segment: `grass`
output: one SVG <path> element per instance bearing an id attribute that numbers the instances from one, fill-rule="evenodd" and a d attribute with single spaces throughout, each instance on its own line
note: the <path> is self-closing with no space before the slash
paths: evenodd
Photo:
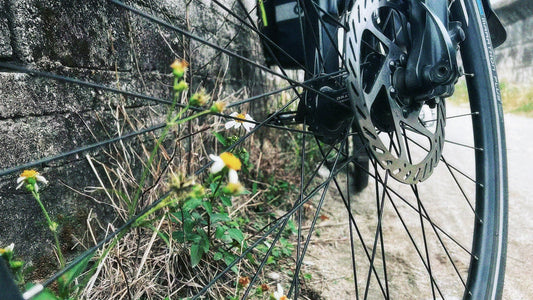
<path id="1" fill-rule="evenodd" d="M 505 81 L 500 81 L 500 87 L 504 112 L 521 115 L 529 117 L 533 117 L 533 85 L 512 83 Z M 466 83 L 462 78 L 457 85 L 454 95 L 450 99 L 452 103 L 463 104 L 468 103 Z"/>

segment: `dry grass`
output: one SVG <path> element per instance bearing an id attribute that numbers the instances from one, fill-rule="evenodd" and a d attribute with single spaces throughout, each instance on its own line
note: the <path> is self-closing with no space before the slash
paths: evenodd
<path id="1" fill-rule="evenodd" d="M 81 297 L 85 299 L 163 299 L 167 297 L 174 299 L 193 296 L 227 266 L 221 260 L 215 261 L 213 252 L 207 253 L 197 267 L 191 268 L 190 245 L 171 239 L 165 241 L 162 236 L 169 237 L 182 226 L 180 220 L 172 219 L 170 208 L 152 215 L 154 221 L 150 226 L 135 228 L 123 236 L 98 263 L 97 258 L 103 256 L 109 245 L 98 252 L 92 262 L 97 271 L 83 288 Z M 296 185 L 298 178 L 295 174 L 294 145 L 297 141 L 293 136 L 270 130 L 258 133 L 261 138 L 250 138 L 245 144 L 253 166 L 248 175 L 240 178 L 248 189 L 254 186 L 253 194 L 235 197 L 228 213 L 232 219 L 245 218 L 250 221 L 242 226 L 250 245 L 257 237 L 257 224 L 266 224 L 273 220 L 272 216 L 285 209 L 282 198 L 268 200 L 265 196 L 278 181 L 287 182 L 289 186 Z M 109 162 L 105 163 L 94 157 L 86 156 L 101 186 L 88 189 L 101 204 L 112 207 L 115 215 L 114 221 L 106 224 L 91 216 L 87 221 L 90 232 L 78 240 L 87 247 L 94 245 L 99 239 L 112 232 L 129 218 L 128 205 L 138 185 L 139 169 L 150 155 L 157 133 L 148 138 L 139 138 L 134 142 L 114 144 L 106 153 Z M 208 161 L 208 153 L 218 153 L 222 147 L 216 143 L 210 131 L 222 128 L 223 124 L 215 117 L 203 120 L 196 120 L 185 126 L 186 130 L 172 132 L 160 150 L 154 164 L 150 168 L 150 179 L 145 186 L 140 206 L 145 207 L 158 199 L 168 188 L 167 179 L 171 173 L 189 174 Z M 219 280 L 207 294 L 210 299 L 222 299 L 234 294 L 238 276 L 253 275 L 256 264 L 247 259 L 236 265 L 238 272 L 230 272 Z M 138 129 L 144 125 L 132 119 L 124 109 L 117 109 L 117 124 L 122 132 Z M 268 278 L 267 273 L 276 273 L 284 262 L 279 260 L 279 265 L 266 267 L 258 282 L 274 286 L 279 281 Z M 262 256 L 260 252 L 252 251 L 253 258 L 260 261 Z M 284 197 L 283 193 L 291 190 L 283 190 L 278 196 Z M 202 183 L 202 174 L 196 179 Z"/>
<path id="2" fill-rule="evenodd" d="M 528 84 L 519 84 L 502 81 L 500 83 L 500 87 L 504 112 L 522 115 L 529 117 L 533 117 L 533 86 Z M 464 104 L 468 102 L 466 83 L 462 78 L 457 85 L 454 95 L 449 99 L 454 103 Z"/>

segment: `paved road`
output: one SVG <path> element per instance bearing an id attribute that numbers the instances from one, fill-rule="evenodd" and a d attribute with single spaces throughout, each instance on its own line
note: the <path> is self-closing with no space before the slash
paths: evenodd
<path id="1" fill-rule="evenodd" d="M 504 299 L 533 299 L 533 252 L 533 138 L 533 118 L 528 118 L 507 114 L 505 118 L 507 141 L 509 181 L 509 237 L 506 279 L 504 291 Z"/>
<path id="2" fill-rule="evenodd" d="M 507 138 L 509 181 L 509 234 L 507 268 L 503 299 L 533 299 L 533 228 L 533 144 L 533 118 L 527 118 L 514 115 L 505 115 Z M 348 234 L 347 229 L 336 226 L 322 228 L 322 236 L 329 241 L 334 240 L 335 244 L 327 248 L 323 242 L 311 247 L 309 260 L 325 278 L 337 278 L 333 283 L 329 280 L 318 287 L 327 299 L 341 299 L 353 297 L 353 282 L 338 274 L 351 274 L 351 265 L 346 263 L 349 259 L 350 244 L 347 238 Z M 440 212 L 454 211 L 452 215 L 444 213 L 450 219 L 437 221 L 455 235 L 470 234 L 470 223 L 473 216 L 464 209 L 451 209 L 452 201 L 445 201 L 440 192 L 436 198 L 425 198 L 424 201 L 432 201 L 428 208 L 435 210 L 429 214 L 438 219 Z M 471 124 L 469 118 L 455 118 L 448 120 L 446 127 L 447 137 L 463 144 L 472 145 Z M 447 161 L 473 175 L 473 170 L 466 168 L 472 165 L 473 155 L 458 155 L 461 147 L 447 143 L 445 146 Z M 328 201 L 325 205 L 325 213 L 333 219 L 323 226 L 345 223 L 348 218 L 341 213 L 345 209 L 339 201 Z M 355 204 L 358 208 L 357 218 L 362 219 L 363 231 L 368 224 L 370 229 L 368 233 L 372 233 L 374 220 L 370 217 L 364 222 L 366 216 L 371 216 L 373 212 L 365 213 L 363 207 L 372 207 L 373 198 L 365 202 L 365 193 L 359 195 Z M 398 239 L 393 247 L 386 247 L 393 257 L 393 249 L 400 249 L 396 257 L 400 257 L 409 262 L 419 260 L 409 244 L 403 245 L 404 240 Z M 440 180 L 429 183 L 430 187 L 434 185 L 435 190 L 450 193 L 456 189 L 455 184 L 444 182 L 448 171 L 444 170 L 444 174 L 435 173 Z M 387 236 L 403 236 L 403 228 L 387 223 Z M 467 110 L 449 105 L 447 112 L 449 116 L 465 114 Z M 448 278 L 441 278 L 440 281 L 444 287 L 455 275 Z M 414 272 L 411 265 L 408 271 L 404 270 L 406 275 Z M 473 195 L 474 191 L 472 184 L 467 192 Z M 461 199 L 460 195 L 450 196 L 448 198 Z M 361 254 L 359 262 L 366 260 L 365 256 Z M 385 207 L 385 215 L 393 209 Z M 450 299 L 458 299 L 453 296 L 445 295 Z M 410 249 L 412 256 L 404 249 Z M 337 197 L 334 192 L 332 198 Z M 424 270 L 419 270 L 422 275 Z M 456 215 L 456 211 L 462 213 Z M 462 232 L 463 226 L 466 231 Z"/>

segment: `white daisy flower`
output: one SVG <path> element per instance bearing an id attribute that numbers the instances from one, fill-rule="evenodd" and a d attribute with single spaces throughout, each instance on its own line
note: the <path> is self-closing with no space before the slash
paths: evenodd
<path id="1" fill-rule="evenodd" d="M 24 185 L 25 184 L 30 184 L 34 186 L 35 192 L 38 192 L 38 187 L 37 182 L 40 182 L 44 184 L 48 184 L 48 181 L 36 171 L 34 170 L 24 170 L 17 180 L 18 185 L 16 189 L 18 189 Z"/>
<path id="2" fill-rule="evenodd" d="M 288 300 L 287 296 L 285 295 L 284 295 L 282 286 L 278 283 L 277 286 L 277 292 L 276 290 L 273 294 L 273 297 L 277 300 Z"/>
<path id="3" fill-rule="evenodd" d="M 232 128 L 238 129 L 242 125 L 247 132 L 248 132 L 255 127 L 255 123 L 254 125 L 255 120 L 248 114 L 240 114 L 236 112 L 234 112 L 229 116 L 236 118 L 229 121 L 225 123 L 225 128 L 228 129 Z"/>
<path id="4" fill-rule="evenodd" d="M 239 183 L 238 178 L 237 171 L 241 169 L 241 161 L 235 156 L 231 153 L 227 152 L 223 152 L 220 156 L 210 155 L 209 156 L 214 162 L 209 171 L 214 174 L 220 172 L 226 166 L 229 170 L 228 174 L 230 183 Z"/>
<path id="5" fill-rule="evenodd" d="M 14 249 L 14 243 L 11 243 L 10 245 L 4 248 L 0 248 L 0 255 L 7 253 L 12 253 Z"/>

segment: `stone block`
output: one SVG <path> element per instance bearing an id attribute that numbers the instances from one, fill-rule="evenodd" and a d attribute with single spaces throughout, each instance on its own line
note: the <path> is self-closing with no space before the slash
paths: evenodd
<path id="1" fill-rule="evenodd" d="M 7 15 L 5 7 L 3 3 L 0 3 L 0 58 L 6 58 L 11 57 L 12 53 L 11 40 L 11 35 L 9 27 Z"/>

